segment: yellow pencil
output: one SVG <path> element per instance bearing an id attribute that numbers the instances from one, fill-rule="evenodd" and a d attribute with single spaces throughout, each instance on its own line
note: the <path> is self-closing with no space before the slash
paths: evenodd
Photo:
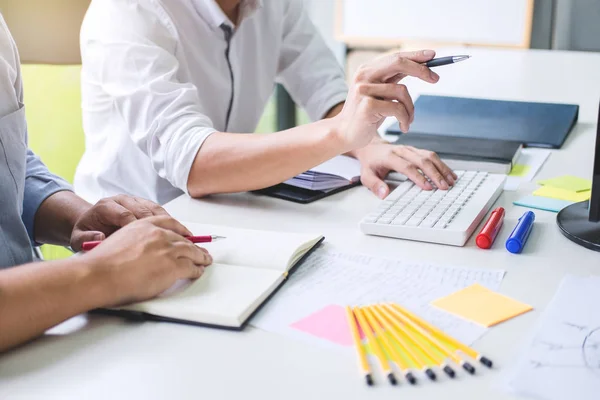
<path id="1" fill-rule="evenodd" d="M 394 305 L 395 308 L 434 334 L 464 353 L 480 362 L 488 368 L 492 368 L 493 364 L 491 360 L 479 353 L 475 350 L 447 334 L 446 333 L 418 317 L 414 314 L 399 305 Z"/>
<path id="2" fill-rule="evenodd" d="M 352 335 L 358 358 L 359 358 L 359 364 L 363 374 L 364 374 L 366 382 L 369 386 L 373 385 L 373 381 L 369 365 L 366 354 L 364 350 L 358 329 L 357 323 L 353 312 L 350 307 L 346 306 L 345 308 L 349 327 Z"/>
<path id="3" fill-rule="evenodd" d="M 387 375 L 388 379 L 392 385 L 396 385 L 397 381 L 390 366 L 386 357 L 373 333 L 372 327 L 368 323 L 365 318 L 365 317 L 360 308 L 354 306 L 353 310 L 359 325 L 367 337 L 371 348 L 379 360 L 382 368 L 383 372 Z"/>
<path id="4" fill-rule="evenodd" d="M 394 304 L 390 305 L 387 304 L 383 306 L 389 311 L 390 311 L 394 318 L 404 323 L 409 325 L 430 341 L 435 347 L 459 365 L 469 373 L 474 374 L 476 369 L 468 362 L 459 357 L 441 341 L 435 336 L 430 333 L 425 329 L 396 309 Z"/>
<path id="5" fill-rule="evenodd" d="M 373 315 L 368 307 L 363 307 L 362 310 L 368 322 L 374 329 L 377 336 L 382 339 L 382 344 L 386 349 L 396 363 L 403 371 L 405 377 L 409 383 L 414 384 L 416 383 L 416 379 L 408 367 L 401 355 L 385 333 L 380 324 Z M 410 360 L 419 367 L 418 363 L 413 359 Z"/>
<path id="6" fill-rule="evenodd" d="M 442 369 L 449 377 L 454 378 L 456 374 L 449 364 L 441 357 L 433 351 L 430 348 L 429 342 L 424 337 L 420 335 L 416 331 L 412 331 L 408 325 L 401 326 L 386 309 L 379 305 L 375 306 L 375 312 L 379 314 L 382 320 L 385 320 L 392 328 L 385 328 L 393 332 L 395 330 L 403 334 L 427 357 L 435 363 L 439 365 Z M 433 371 L 429 369 L 424 372 L 434 381 L 435 377 L 430 376 Z"/>
<path id="7" fill-rule="evenodd" d="M 368 311 L 377 322 L 376 323 L 386 329 L 385 332 L 390 334 L 402 349 L 407 358 L 419 369 L 425 372 L 425 373 L 431 380 L 435 380 L 435 373 L 427 366 L 427 362 L 422 359 L 419 355 L 401 335 L 390 326 L 385 320 L 381 319 L 374 308 L 370 307 Z M 410 383 L 416 383 L 411 381 L 410 377 L 407 377 Z M 414 379 L 414 375 L 411 374 L 413 379 Z"/>

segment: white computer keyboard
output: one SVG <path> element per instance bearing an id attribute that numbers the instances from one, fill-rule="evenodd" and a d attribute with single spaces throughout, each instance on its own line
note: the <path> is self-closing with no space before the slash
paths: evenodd
<path id="1" fill-rule="evenodd" d="M 361 230 L 367 234 L 452 245 L 463 246 L 486 214 L 502 192 L 506 177 L 502 175 L 495 175 L 484 172 L 466 171 L 455 171 L 458 176 L 456 183 L 453 187 L 446 191 L 436 189 L 429 191 L 423 190 L 410 181 L 403 182 L 371 213 L 366 216 L 360 223 Z"/>

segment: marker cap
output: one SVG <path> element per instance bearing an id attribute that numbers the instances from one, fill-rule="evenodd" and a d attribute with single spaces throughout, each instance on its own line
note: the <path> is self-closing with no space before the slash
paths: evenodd
<path id="1" fill-rule="evenodd" d="M 491 246 L 491 241 L 487 236 L 479 234 L 476 238 L 476 244 L 479 248 L 484 249 L 489 249 Z"/>
<path id="2" fill-rule="evenodd" d="M 535 214 L 529 210 L 520 218 L 518 222 L 505 244 L 507 250 L 512 253 L 516 254 L 520 253 L 525 245 L 528 238 L 531 232 L 535 218 Z"/>

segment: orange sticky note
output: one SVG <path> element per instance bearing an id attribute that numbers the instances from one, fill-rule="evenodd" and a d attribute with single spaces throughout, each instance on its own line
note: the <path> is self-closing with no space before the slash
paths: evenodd
<path id="1" fill-rule="evenodd" d="M 529 311 L 534 308 L 529 305 L 525 304 L 495 292 L 479 284 L 474 284 L 443 298 L 433 301 L 431 304 L 450 313 L 486 327 L 492 326 Z"/>

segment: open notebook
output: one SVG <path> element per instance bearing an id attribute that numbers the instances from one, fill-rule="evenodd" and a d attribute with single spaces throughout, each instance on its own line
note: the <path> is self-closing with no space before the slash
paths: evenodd
<path id="1" fill-rule="evenodd" d="M 108 310 L 109 314 L 120 314 L 133 316 L 144 319 L 204 325 L 233 329 L 241 329 L 254 312 L 269 298 L 286 279 L 289 273 L 324 239 L 322 235 L 288 233 L 239 229 L 229 227 L 184 223 L 195 235 L 219 235 L 228 238 L 212 243 L 201 244 L 213 255 L 214 263 L 205 269 L 204 275 L 194 282 L 181 281 L 157 298 L 144 302 Z"/>

